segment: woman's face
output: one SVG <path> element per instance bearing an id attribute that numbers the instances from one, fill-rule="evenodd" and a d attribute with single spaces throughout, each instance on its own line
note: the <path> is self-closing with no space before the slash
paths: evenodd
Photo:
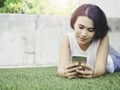
<path id="1" fill-rule="evenodd" d="M 91 42 L 92 41 L 95 34 L 94 27 L 94 25 L 93 20 L 86 16 L 79 16 L 76 21 L 74 25 L 74 30 L 77 41 L 79 45 L 82 45 L 87 46 L 85 45 L 89 46 Z"/>

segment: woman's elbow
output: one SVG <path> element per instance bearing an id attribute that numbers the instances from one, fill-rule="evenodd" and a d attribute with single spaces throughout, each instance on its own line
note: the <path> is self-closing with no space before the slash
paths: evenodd
<path id="1" fill-rule="evenodd" d="M 63 77 L 65 77 L 65 74 L 64 69 L 59 68 L 57 71 L 58 76 Z"/>
<path id="2" fill-rule="evenodd" d="M 103 76 L 105 74 L 105 70 L 95 70 L 94 73 L 93 77 Z"/>

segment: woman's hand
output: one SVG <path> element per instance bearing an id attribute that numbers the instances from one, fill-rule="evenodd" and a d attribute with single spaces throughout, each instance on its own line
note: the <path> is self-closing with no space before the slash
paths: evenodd
<path id="1" fill-rule="evenodd" d="M 77 74 L 76 70 L 83 68 L 80 66 L 79 67 L 79 63 L 75 62 L 77 63 L 71 63 L 67 66 L 66 66 L 65 70 L 65 74 L 67 78 L 72 78 L 77 77 Z"/>
<path id="2" fill-rule="evenodd" d="M 75 71 L 79 69 L 79 70 L 83 68 L 78 64 L 80 63 L 75 62 L 77 63 L 71 63 L 73 62 L 69 63 L 64 69 L 58 70 L 62 73 L 59 73 L 60 76 L 68 78 L 72 78 L 77 77 L 78 73 Z"/>
<path id="3" fill-rule="evenodd" d="M 80 69 L 75 71 L 78 73 L 78 77 L 85 78 L 90 78 L 94 77 L 94 72 L 95 74 L 94 69 L 92 66 L 85 64 L 81 64 L 81 66 L 83 69 L 82 70 Z"/>

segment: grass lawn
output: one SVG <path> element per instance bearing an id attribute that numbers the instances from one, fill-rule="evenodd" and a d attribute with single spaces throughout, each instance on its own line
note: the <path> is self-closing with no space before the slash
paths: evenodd
<path id="1" fill-rule="evenodd" d="M 40 67 L 38 68 L 18 68 L 0 69 L 0 90 L 120 90 L 120 72 L 109 74 L 107 74 L 103 76 L 95 78 L 89 79 L 83 79 L 77 78 L 73 79 L 69 79 L 58 77 L 56 72 L 57 68 L 58 67 Z"/>

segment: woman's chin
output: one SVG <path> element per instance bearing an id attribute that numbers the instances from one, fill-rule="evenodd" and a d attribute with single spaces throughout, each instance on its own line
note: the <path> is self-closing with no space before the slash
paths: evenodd
<path id="1" fill-rule="evenodd" d="M 77 42 L 81 45 L 85 45 L 87 43 L 82 41 L 81 41 Z"/>

